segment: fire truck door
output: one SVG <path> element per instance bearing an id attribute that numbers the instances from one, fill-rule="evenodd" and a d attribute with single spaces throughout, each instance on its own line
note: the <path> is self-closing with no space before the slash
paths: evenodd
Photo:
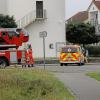
<path id="1" fill-rule="evenodd" d="M 14 51 L 10 52 L 10 63 L 18 63 L 17 56 L 17 52 L 12 52 Z"/>

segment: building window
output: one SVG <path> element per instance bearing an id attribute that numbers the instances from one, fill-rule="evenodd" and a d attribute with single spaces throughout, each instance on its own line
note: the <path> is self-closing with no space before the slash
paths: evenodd
<path id="1" fill-rule="evenodd" d="M 43 18 L 43 1 L 36 1 L 36 18 Z"/>
<path id="2" fill-rule="evenodd" d="M 90 13 L 90 21 L 92 25 L 97 25 L 98 23 L 98 11 L 94 11 Z"/>

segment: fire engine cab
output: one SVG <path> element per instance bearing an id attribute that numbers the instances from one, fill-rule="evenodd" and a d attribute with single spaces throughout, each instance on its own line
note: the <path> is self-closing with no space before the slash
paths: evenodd
<path id="1" fill-rule="evenodd" d="M 28 65 L 30 67 L 34 65 L 34 60 L 32 54 L 32 50 L 31 45 L 27 45 L 26 47 L 25 43 L 28 42 L 29 38 L 29 36 L 28 32 L 23 29 L 11 28 L 4 28 L 0 29 L 0 66 L 1 68 L 5 68 L 5 67 L 10 65 L 13 64 L 22 64 L 22 66 L 25 65 L 25 66 Z M 18 49 L 21 47 L 23 47 L 23 43 L 25 45 L 23 49 Z"/>

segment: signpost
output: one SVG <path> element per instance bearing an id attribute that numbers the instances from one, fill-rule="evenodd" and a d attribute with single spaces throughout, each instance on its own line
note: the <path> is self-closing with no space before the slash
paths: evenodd
<path id="1" fill-rule="evenodd" d="M 40 32 L 39 36 L 40 34 L 40 38 L 43 38 L 43 49 L 44 61 L 44 71 L 45 69 L 45 39 L 47 36 L 47 32 L 45 31 L 41 31 L 43 32 Z"/>

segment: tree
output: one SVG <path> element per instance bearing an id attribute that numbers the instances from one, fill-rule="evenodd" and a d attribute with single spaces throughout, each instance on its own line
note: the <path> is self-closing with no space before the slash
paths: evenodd
<path id="1" fill-rule="evenodd" d="M 91 25 L 88 23 L 87 24 L 83 23 L 78 23 L 76 24 L 68 24 L 66 28 L 66 40 L 72 43 L 76 43 L 85 45 L 86 44 L 96 43 L 99 42 L 98 38 L 95 34 L 95 27 Z"/>
<path id="2" fill-rule="evenodd" d="M 0 18 L 0 28 L 16 28 L 17 26 L 16 22 L 15 21 L 13 16 L 10 17 L 9 15 L 2 15 L 1 13 Z"/>

